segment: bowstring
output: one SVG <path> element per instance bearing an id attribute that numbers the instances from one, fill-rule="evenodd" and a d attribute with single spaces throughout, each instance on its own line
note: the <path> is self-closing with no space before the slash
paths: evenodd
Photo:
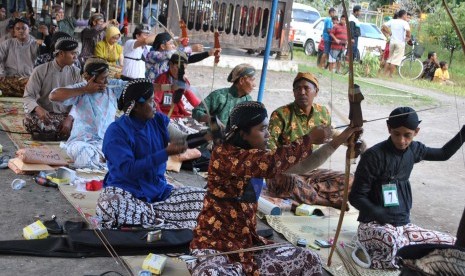
<path id="1" fill-rule="evenodd" d="M 459 132 L 460 142 L 462 142 L 464 137 L 462 137 L 461 126 L 459 111 L 458 107 L 457 90 L 454 84 L 454 90 L 453 88 L 454 93 L 455 105 L 456 114 L 458 130 Z M 464 148 L 465 147 L 461 146 L 462 159 L 464 167 L 465 169 L 465 153 Z"/>

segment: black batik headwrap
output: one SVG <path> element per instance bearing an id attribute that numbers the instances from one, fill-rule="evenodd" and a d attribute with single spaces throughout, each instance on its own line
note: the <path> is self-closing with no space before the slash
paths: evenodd
<path id="1" fill-rule="evenodd" d="M 54 53 L 55 54 L 56 54 L 60 51 L 73 51 L 78 48 L 78 41 L 75 39 L 71 37 L 61 37 L 63 38 L 59 38 L 54 45 L 55 50 Z"/>
<path id="2" fill-rule="evenodd" d="M 164 33 L 160 33 L 156 36 L 154 41 L 152 45 L 154 51 L 159 51 L 159 49 L 161 45 L 166 43 L 172 39 L 172 36 L 167 32 L 162 32 Z"/>
<path id="3" fill-rule="evenodd" d="M 392 128 L 405 127 L 411 130 L 416 130 L 421 121 L 421 120 L 418 119 L 418 116 L 416 112 L 413 108 L 409 107 L 398 107 L 391 112 L 388 121 L 387 119 L 387 124 Z"/>
<path id="4" fill-rule="evenodd" d="M 231 112 L 227 125 L 226 130 L 226 139 L 227 141 L 233 137 L 239 130 L 247 130 L 261 123 L 268 117 L 266 109 L 262 102 L 250 101 L 246 101 L 248 102 L 243 102 L 236 105 Z"/>
<path id="5" fill-rule="evenodd" d="M 126 115 L 129 115 L 137 102 L 142 103 L 151 98 L 154 92 L 153 83 L 148 79 L 139 78 L 141 79 L 136 79 L 129 82 L 127 84 L 122 92 L 121 96 L 118 100 L 118 109 L 124 111 Z"/>
<path id="6" fill-rule="evenodd" d="M 69 34 L 61 31 L 56 31 L 58 32 L 54 32 L 51 39 L 51 44 L 50 46 L 51 52 L 52 54 L 55 50 L 55 45 L 60 38 L 67 38 L 72 37 Z"/>
<path id="7" fill-rule="evenodd" d="M 88 74 L 90 76 L 97 76 L 110 68 L 107 61 L 103 59 L 99 58 L 88 58 L 84 66 L 84 72 Z"/>

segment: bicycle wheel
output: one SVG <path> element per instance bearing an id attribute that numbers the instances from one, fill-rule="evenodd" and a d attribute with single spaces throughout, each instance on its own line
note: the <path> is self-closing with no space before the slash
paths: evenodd
<path id="1" fill-rule="evenodd" d="M 416 79 L 422 74 L 423 70 L 423 63 L 418 59 L 405 58 L 401 63 L 398 68 L 399 75 L 404 79 L 410 80 L 414 80 Z"/>

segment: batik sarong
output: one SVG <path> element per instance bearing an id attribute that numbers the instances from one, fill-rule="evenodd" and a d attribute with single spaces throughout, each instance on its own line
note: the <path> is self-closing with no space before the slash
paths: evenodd
<path id="1" fill-rule="evenodd" d="M 61 126 L 64 120 L 67 118 L 68 114 L 63 114 L 49 113 L 50 117 L 49 122 L 44 122 L 40 120 L 36 113 L 32 112 L 25 115 L 23 122 L 27 132 L 31 133 L 33 140 L 48 141 L 63 141 L 69 138 L 70 133 L 64 135 L 60 133 Z"/>
<path id="2" fill-rule="evenodd" d="M 317 169 L 306 175 L 288 174 L 282 174 L 272 179 L 267 179 L 266 191 L 264 191 L 264 195 L 281 198 L 289 198 L 293 200 L 295 205 L 304 204 L 328 206 L 340 209 L 343 201 L 344 180 L 345 178 L 344 173 L 323 169 Z M 353 179 L 352 175 L 349 184 L 349 191 L 352 184 Z"/>
<path id="3" fill-rule="evenodd" d="M 371 267 L 377 269 L 393 269 L 398 268 L 394 258 L 400 248 L 408 245 L 421 244 L 454 244 L 456 239 L 456 238 L 445 233 L 425 229 L 411 223 L 401 226 L 396 227 L 390 224 L 381 225 L 375 222 L 370 222 L 368 223 L 360 223 L 358 230 L 358 238 L 360 243 L 364 246 L 371 258 L 372 263 Z"/>
<path id="4" fill-rule="evenodd" d="M 85 168 L 103 170 L 107 169 L 106 165 L 106 161 L 103 154 L 102 149 L 102 141 L 91 141 L 87 142 L 79 141 L 73 141 L 69 142 L 63 143 L 59 146 L 67 151 L 67 155 L 74 161 L 73 168 Z"/>
<path id="5" fill-rule="evenodd" d="M 6 97 L 23 97 L 25 88 L 28 81 L 28 77 L 7 76 L 3 78 L 5 79 L 1 81 L 0 82 L 0 92 L 1 90 L 3 96 Z"/>
<path id="6" fill-rule="evenodd" d="M 271 276 L 278 275 L 284 276 L 289 275 L 303 275 L 307 276 L 316 275 L 322 275 L 321 260 L 317 254 L 309 250 L 297 247 L 287 246 L 286 247 L 274 248 L 255 252 L 254 258 L 258 266 L 260 275 L 267 275 Z M 200 258 L 196 261 L 188 262 L 187 266 L 193 276 L 212 276 L 216 275 L 241 276 L 245 274 L 239 262 L 231 262 L 226 255 L 206 258 Z M 218 253 L 220 251 L 205 249 L 196 249 L 192 251 L 192 255 L 197 256 Z"/>
<path id="7" fill-rule="evenodd" d="M 111 228 L 123 225 L 141 225 L 145 227 L 152 227 L 158 225 L 163 221 L 163 225 L 159 228 L 168 229 L 193 229 L 197 224 L 197 218 L 203 206 L 203 201 L 205 193 L 204 189 L 193 187 L 186 187 L 174 188 L 168 198 L 163 201 L 152 203 L 148 203 L 136 198 L 130 193 L 120 188 L 114 187 L 106 187 L 101 193 L 97 203 L 96 214 L 102 221 L 102 226 L 106 228 Z"/>

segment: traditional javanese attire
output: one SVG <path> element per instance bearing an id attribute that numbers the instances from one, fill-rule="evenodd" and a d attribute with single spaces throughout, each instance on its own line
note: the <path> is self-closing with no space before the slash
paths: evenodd
<path id="1" fill-rule="evenodd" d="M 63 87 L 68 85 L 77 83 L 81 81 L 80 69 L 72 65 L 61 68 L 55 60 L 54 60 L 47 63 L 40 65 L 34 69 L 31 75 L 24 91 L 24 102 L 25 118 L 24 123 L 27 131 L 31 133 L 49 132 L 58 134 L 58 129 L 60 125 L 67 116 L 71 108 L 59 102 L 53 102 L 49 100 L 49 95 L 52 90 L 58 87 Z M 34 110 L 38 105 L 53 115 L 53 120 L 49 123 L 43 122 L 39 119 L 34 111 Z M 68 137 L 61 137 L 65 139 Z"/>
<path id="2" fill-rule="evenodd" d="M 292 198 L 294 206 L 302 203 L 309 204 L 315 204 L 340 208 L 343 200 L 344 177 L 344 173 L 323 169 L 316 169 L 308 173 L 302 175 L 292 174 L 282 174 L 272 179 L 267 179 L 267 188 L 264 193 L 269 196 L 283 198 Z M 305 135 L 310 133 L 313 129 L 319 126 L 331 126 L 331 117 L 327 108 L 319 104 L 313 103 L 311 113 L 307 116 L 295 102 L 276 109 L 271 115 L 269 125 L 270 137 L 268 144 L 269 148 L 273 150 L 282 145 L 288 144 Z"/>
<path id="3" fill-rule="evenodd" d="M 165 177 L 166 165 L 168 157 L 166 150 L 170 136 L 168 130 L 169 119 L 164 115 L 157 112 L 153 118 L 147 121 L 142 121 L 130 116 L 123 116 L 108 127 L 103 143 L 103 152 L 107 161 L 108 171 L 104 183 L 104 189 L 99 198 L 96 212 L 102 219 L 103 226 L 109 228 L 124 225 L 135 225 L 152 226 L 160 224 L 160 220 L 164 221 L 162 228 L 171 229 L 187 228 L 192 229 L 196 226 L 196 219 L 201 209 L 205 190 L 199 188 L 189 187 L 175 188 L 167 182 Z"/>
<path id="4" fill-rule="evenodd" d="M 409 178 L 414 165 L 422 160 L 437 161 L 443 161 L 448 159 L 462 146 L 465 133 L 465 127 L 462 127 L 461 131 L 442 148 L 430 148 L 420 142 L 413 141 L 405 151 L 397 149 L 390 138 L 372 147 L 362 154 L 361 159 L 356 169 L 353 186 L 349 196 L 350 203 L 360 211 L 358 219 L 360 223 L 358 230 L 358 239 L 368 252 L 371 258 L 371 267 L 379 269 L 398 268 L 394 258 L 400 248 L 407 245 L 427 243 L 440 244 L 455 244 L 455 238 L 448 234 L 430 230 L 424 229 L 410 222 L 410 212 L 412 205 L 412 192 Z M 383 197 L 383 188 L 384 184 L 391 184 L 395 186 L 398 202 L 398 206 L 386 206 Z"/>
<path id="5" fill-rule="evenodd" d="M 23 97 L 25 87 L 29 77 L 34 69 L 34 62 L 37 58 L 39 46 L 37 44 L 36 39 L 31 36 L 29 36 L 28 40 L 24 42 L 20 42 L 18 39 L 14 38 L 9 39 L 0 43 L 0 67 L 3 66 L 4 70 L 3 74 L 0 76 L 5 78 L 0 84 L 0 88 L 3 96 Z"/>
<path id="6" fill-rule="evenodd" d="M 190 246 L 193 255 L 198 257 L 197 261 L 187 263 L 192 275 L 252 275 L 276 273 L 275 266 L 281 266 L 280 275 L 321 275 L 321 266 L 319 256 L 308 250 L 289 246 L 257 252 L 247 252 L 203 259 L 199 256 L 212 253 L 238 250 L 273 243 L 257 235 L 256 228 L 256 222 L 257 202 L 264 184 L 264 178 L 270 178 L 284 171 L 310 155 L 312 146 L 310 136 L 305 136 L 288 145 L 278 148 L 274 151 L 263 149 L 251 148 L 250 144 L 242 139 L 240 133 L 243 129 L 259 125 L 267 117 L 266 110 L 261 103 L 253 102 L 247 102 L 237 105 L 232 112 L 226 130 L 226 141 L 213 149 L 209 167 L 207 190 L 204 201 L 204 206 L 198 218 L 198 225 L 194 230 L 194 238 Z"/>
<path id="7" fill-rule="evenodd" d="M 228 88 L 224 88 L 216 90 L 211 93 L 204 99 L 204 103 L 194 108 L 192 112 L 192 117 L 197 120 L 200 120 L 203 116 L 207 114 L 207 107 L 211 116 L 217 116 L 222 123 L 226 125 L 228 120 L 229 115 L 234 106 L 242 102 L 251 101 L 252 97 L 249 95 L 245 95 L 241 97 L 238 96 L 237 86 L 233 85 Z"/>

